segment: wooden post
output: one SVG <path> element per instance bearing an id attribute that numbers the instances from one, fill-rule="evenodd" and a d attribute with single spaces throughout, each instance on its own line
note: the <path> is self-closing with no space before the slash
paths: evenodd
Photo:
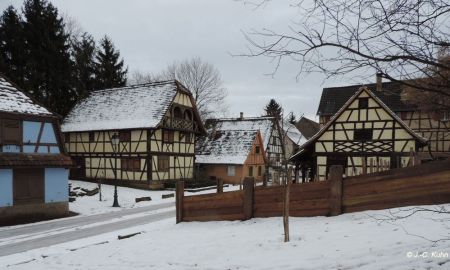
<path id="1" fill-rule="evenodd" d="M 370 166 L 369 164 L 370 168 L 369 166 L 369 172 L 370 174 L 373 173 L 373 158 L 370 158 L 370 163 L 369 161 Z"/>
<path id="2" fill-rule="evenodd" d="M 367 166 L 366 157 L 362 157 L 362 174 L 365 175 L 367 174 Z"/>
<path id="3" fill-rule="evenodd" d="M 290 207 L 290 188 L 291 184 L 292 168 L 288 169 L 287 177 L 287 181 L 285 184 L 284 204 L 283 215 L 284 232 L 285 232 L 284 242 L 289 242 L 290 237 L 289 236 L 289 219 L 290 211 L 289 213 Z"/>
<path id="4" fill-rule="evenodd" d="M 414 156 L 414 163 L 415 167 L 416 165 L 420 165 L 421 164 L 421 160 L 417 152 L 416 152 Z"/>
<path id="5" fill-rule="evenodd" d="M 253 215 L 253 211 L 254 191 L 254 178 L 252 178 L 246 177 L 243 182 L 244 196 L 243 208 L 244 216 L 244 220 L 252 219 Z"/>
<path id="6" fill-rule="evenodd" d="M 342 183 L 343 167 L 340 165 L 333 165 L 330 169 L 330 183 L 331 187 L 330 210 L 330 215 L 333 216 L 340 215 L 342 212 L 342 192 L 343 194 Z"/>
<path id="7" fill-rule="evenodd" d="M 219 178 L 217 180 L 217 193 L 223 193 L 223 179 Z"/>
<path id="8" fill-rule="evenodd" d="M 176 223 L 179 223 L 183 221 L 183 206 L 184 188 L 184 181 L 177 181 L 176 184 Z"/>

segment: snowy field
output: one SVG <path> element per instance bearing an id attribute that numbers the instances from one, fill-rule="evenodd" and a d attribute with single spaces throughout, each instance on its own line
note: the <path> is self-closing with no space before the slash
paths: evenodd
<path id="1" fill-rule="evenodd" d="M 75 202 L 69 203 L 70 211 L 83 215 L 89 215 L 98 214 L 115 211 L 120 211 L 120 210 L 159 204 L 170 202 L 175 202 L 175 197 L 162 199 L 162 195 L 173 194 L 176 192 L 171 190 L 157 191 L 142 190 L 123 187 L 118 187 L 118 196 L 120 208 L 112 208 L 114 191 L 114 186 L 102 184 L 102 202 L 99 201 L 99 194 L 92 196 L 77 197 Z M 99 186 L 95 183 L 81 181 L 69 180 L 72 185 L 72 190 L 77 187 L 85 188 L 91 190 Z M 185 192 L 185 196 L 209 193 L 215 193 L 217 189 L 212 189 L 210 190 L 195 192 Z M 150 201 L 144 201 L 137 203 L 135 202 L 135 198 L 142 197 L 147 197 L 150 196 L 152 200 Z M 224 187 L 224 191 L 238 190 L 240 186 L 230 186 Z"/>
<path id="2" fill-rule="evenodd" d="M 174 217 L 146 225 L 75 241 L 48 248 L 44 248 L 0 258 L 0 269 L 157 269 L 375 269 L 450 269 L 450 241 L 444 239 L 450 239 L 450 214 L 420 211 L 410 216 L 412 207 L 347 214 L 336 217 L 290 218 L 291 242 L 283 244 L 283 231 L 281 218 L 254 219 L 243 222 L 196 222 L 176 224 Z M 142 233 L 131 238 L 118 241 L 117 236 L 137 232 Z M 440 210 L 439 206 L 428 206 L 427 209 Z M 405 218 L 391 220 L 392 215 L 405 217 Z M 450 210 L 450 204 L 442 206 Z"/>

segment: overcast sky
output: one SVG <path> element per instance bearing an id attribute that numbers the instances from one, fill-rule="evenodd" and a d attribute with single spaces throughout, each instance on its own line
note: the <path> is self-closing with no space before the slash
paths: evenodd
<path id="1" fill-rule="evenodd" d="M 80 0 L 73 1 L 64 0 L 51 0 L 53 4 L 58 7 L 60 13 L 66 13 L 77 20 L 85 31 L 89 32 L 97 40 L 106 35 L 110 36 L 121 53 L 130 71 L 138 70 L 142 72 L 157 72 L 165 68 L 168 63 L 198 56 L 217 67 L 221 73 L 224 84 L 229 93 L 227 100 L 230 116 L 238 116 L 241 111 L 248 116 L 263 114 L 263 107 L 272 97 L 284 106 L 285 112 L 293 111 L 297 116 L 303 114 L 314 119 L 323 86 L 324 87 L 346 85 L 343 81 L 324 81 L 324 77 L 319 74 L 303 75 L 296 79 L 299 68 L 299 62 L 284 62 L 274 77 L 266 75 L 273 72 L 275 65 L 266 57 L 249 58 L 233 56 L 247 51 L 249 45 L 242 32 L 266 28 L 283 31 L 287 31 L 287 27 L 297 16 L 297 10 L 291 6 L 292 1 L 277 0 L 264 7 L 257 9 L 240 1 L 230 0 Z M 2 10 L 11 3 L 19 9 L 22 5 L 22 0 L 0 0 Z"/>

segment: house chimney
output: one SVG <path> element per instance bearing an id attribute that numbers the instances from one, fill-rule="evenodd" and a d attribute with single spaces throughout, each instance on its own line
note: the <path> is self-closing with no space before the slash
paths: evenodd
<path id="1" fill-rule="evenodd" d="M 242 112 L 240 112 L 240 116 L 239 119 L 242 120 L 243 120 L 244 116 L 244 113 Z"/>
<path id="2" fill-rule="evenodd" d="M 382 91 L 382 74 L 381 72 L 377 72 L 376 75 L 376 91 Z"/>

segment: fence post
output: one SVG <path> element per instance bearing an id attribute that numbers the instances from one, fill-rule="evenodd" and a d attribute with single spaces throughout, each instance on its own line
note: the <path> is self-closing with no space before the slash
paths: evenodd
<path id="1" fill-rule="evenodd" d="M 367 174 L 367 166 L 366 157 L 362 157 L 362 174 L 365 175 Z"/>
<path id="2" fill-rule="evenodd" d="M 330 215 L 333 216 L 340 215 L 342 212 L 342 182 L 343 170 L 343 166 L 339 165 L 333 165 L 330 169 L 330 186 L 331 184 L 330 191 Z"/>
<path id="3" fill-rule="evenodd" d="M 252 178 L 245 178 L 243 182 L 244 198 L 243 204 L 244 220 L 252 219 L 253 215 L 253 211 L 254 191 L 254 179 Z"/>
<path id="4" fill-rule="evenodd" d="M 219 178 L 217 180 L 217 193 L 223 193 L 223 179 Z"/>
<path id="5" fill-rule="evenodd" d="M 184 188 L 184 181 L 177 181 L 176 184 L 176 223 L 179 223 L 183 221 L 183 206 Z"/>

